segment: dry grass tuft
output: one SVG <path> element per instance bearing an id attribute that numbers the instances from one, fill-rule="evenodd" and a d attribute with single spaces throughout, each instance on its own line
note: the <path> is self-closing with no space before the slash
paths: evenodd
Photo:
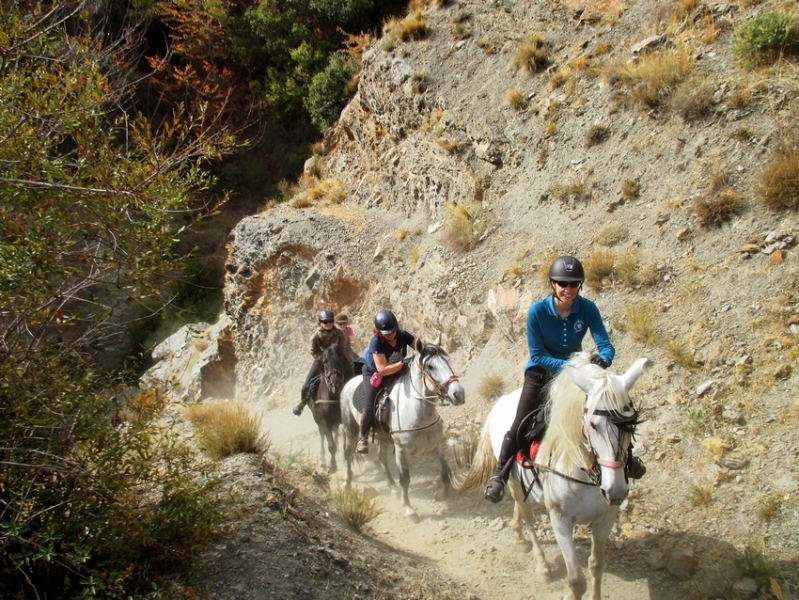
<path id="1" fill-rule="evenodd" d="M 799 207 L 799 153 L 793 144 L 785 141 L 778 145 L 765 165 L 759 176 L 759 192 L 761 202 L 768 208 L 772 210 L 795 209 Z"/>
<path id="2" fill-rule="evenodd" d="M 673 338 L 665 342 L 664 348 L 669 356 L 676 364 L 688 369 L 696 368 L 697 365 L 694 359 L 693 354 L 683 341 Z"/>
<path id="3" fill-rule="evenodd" d="M 622 195 L 626 200 L 631 201 L 637 199 L 640 195 L 641 187 L 640 189 L 640 184 L 637 180 L 628 178 L 623 182 L 621 191 Z"/>
<path id="4" fill-rule="evenodd" d="M 679 84 L 671 97 L 669 102 L 670 108 L 686 122 L 702 118 L 710 111 L 712 104 L 712 98 L 715 90 L 712 84 L 705 79 L 696 76 L 688 78 Z"/>
<path id="5" fill-rule="evenodd" d="M 660 50 L 648 53 L 642 56 L 635 62 L 623 65 L 617 72 L 611 73 L 611 77 L 617 77 L 629 88 L 632 97 L 649 109 L 658 106 L 678 82 L 684 79 L 691 67 L 690 55 L 683 47 L 670 50 Z"/>
<path id="6" fill-rule="evenodd" d="M 518 88 L 511 88 L 506 92 L 505 99 L 506 103 L 514 110 L 519 110 L 524 109 L 527 105 L 527 99 L 525 94 Z"/>
<path id="7" fill-rule="evenodd" d="M 214 459 L 218 459 L 238 453 L 265 453 L 270 445 L 267 438 L 260 433 L 260 419 L 251 415 L 246 405 L 239 401 L 203 403 L 189 406 L 184 411 L 187 418 L 193 425 L 198 439 L 198 444 L 207 455 Z"/>
<path id="8" fill-rule="evenodd" d="M 572 180 L 568 182 L 558 182 L 553 184 L 550 188 L 550 192 L 554 198 L 562 202 L 572 202 L 585 201 L 591 198 L 590 188 L 591 188 L 587 179 L 582 177 L 577 173 Z"/>
<path id="9" fill-rule="evenodd" d="M 621 254 L 616 257 L 613 272 L 615 280 L 630 286 L 634 286 L 641 283 L 638 275 L 640 267 L 640 253 L 638 249 L 634 247 L 626 250 Z"/>
<path id="10" fill-rule="evenodd" d="M 382 512 L 376 505 L 374 500 L 367 493 L 363 492 L 356 486 L 350 490 L 340 489 L 331 492 L 330 497 L 330 502 L 335 512 L 342 518 L 343 522 L 355 532 L 360 533 L 366 525 L 375 519 Z"/>
<path id="11" fill-rule="evenodd" d="M 706 453 L 711 460 L 716 463 L 721 460 L 728 451 L 732 449 L 732 446 L 721 438 L 716 436 L 703 440 L 703 445 Z"/>
<path id="12" fill-rule="evenodd" d="M 752 94 L 752 89 L 748 81 L 744 80 L 737 81 L 733 90 L 730 96 L 730 102 L 733 107 L 740 109 L 747 108 L 751 102 Z"/>
<path id="13" fill-rule="evenodd" d="M 741 199 L 740 194 L 730 187 L 722 190 L 717 193 L 709 192 L 696 199 L 694 203 L 694 210 L 698 218 L 702 227 L 707 227 L 718 226 L 731 219 L 733 215 L 739 211 L 741 207 Z"/>
<path id="14" fill-rule="evenodd" d="M 602 287 L 602 281 L 612 273 L 615 259 L 615 253 L 611 250 L 602 248 L 598 248 L 591 251 L 591 253 L 582 261 L 586 274 L 585 284 L 589 287 L 596 289 Z"/>
<path id="15" fill-rule="evenodd" d="M 416 9 L 402 19 L 392 19 L 388 21 L 384 27 L 384 34 L 388 39 L 393 40 L 409 41 L 423 39 L 427 33 L 427 22 L 422 14 L 421 9 Z"/>
<path id="16" fill-rule="evenodd" d="M 697 506 L 708 506 L 712 501 L 712 488 L 704 487 L 695 484 L 691 484 L 689 491 L 689 499 L 692 505 Z"/>
<path id="17" fill-rule="evenodd" d="M 772 521 L 780 514 L 782 506 L 781 500 L 778 494 L 774 493 L 760 501 L 757 510 L 757 516 L 762 520 L 767 523 Z"/>
<path id="18" fill-rule="evenodd" d="M 594 238 L 596 242 L 605 247 L 611 247 L 620 244 L 628 239 L 628 233 L 626 227 L 619 223 L 616 222 L 612 223 L 608 223 L 599 229 Z"/>
<path id="19" fill-rule="evenodd" d="M 552 264 L 561 254 L 555 250 L 550 248 L 537 254 L 533 259 L 533 265 L 540 265 L 535 274 L 536 277 L 547 292 L 551 292 L 551 287 L 549 281 L 549 270 Z"/>
<path id="20" fill-rule="evenodd" d="M 406 230 L 402 227 L 400 227 L 397 231 L 395 235 L 395 236 L 397 240 L 401 240 L 405 239 L 406 235 L 407 235 Z"/>
<path id="21" fill-rule="evenodd" d="M 514 55 L 511 64 L 512 68 L 516 71 L 534 73 L 549 64 L 549 60 L 548 53 L 543 38 L 543 34 L 539 32 L 524 39 Z"/>
<path id="22" fill-rule="evenodd" d="M 461 143 L 457 140 L 452 139 L 440 138 L 436 140 L 436 144 L 441 148 L 447 152 L 452 153 L 456 153 L 461 151 L 462 147 Z"/>
<path id="23" fill-rule="evenodd" d="M 476 237 L 468 210 L 462 205 L 456 205 L 451 203 L 447 205 L 447 216 L 442 233 L 442 243 L 450 249 L 456 252 L 465 252 L 472 249 L 476 242 Z"/>
<path id="24" fill-rule="evenodd" d="M 586 147 L 592 147 L 606 141 L 610 138 L 611 134 L 610 128 L 602 125 L 592 124 L 585 133 L 585 143 Z"/>
<path id="25" fill-rule="evenodd" d="M 480 378 L 477 389 L 478 396 L 487 402 L 500 397 L 503 393 L 505 384 L 502 375 L 494 373 L 492 374 L 487 374 Z"/>
<path id="26" fill-rule="evenodd" d="M 651 305 L 644 302 L 640 303 L 631 303 L 626 305 L 622 319 L 624 319 L 618 324 L 618 328 L 632 336 L 634 340 L 647 345 L 651 345 L 657 343 L 660 338 L 652 313 Z"/>

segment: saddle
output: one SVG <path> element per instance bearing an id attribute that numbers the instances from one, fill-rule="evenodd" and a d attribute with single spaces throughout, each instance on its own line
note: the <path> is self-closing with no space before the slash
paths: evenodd
<path id="1" fill-rule="evenodd" d="M 373 427 L 386 433 L 390 433 L 391 411 L 392 403 L 390 395 L 393 379 L 386 378 L 375 400 L 374 413 L 374 422 Z M 362 413 L 364 409 L 363 388 L 363 384 L 359 384 L 353 395 L 353 405 L 358 411 Z"/>
<path id="2" fill-rule="evenodd" d="M 517 452 L 516 459 L 519 465 L 524 468 L 532 468 L 547 426 L 545 407 L 540 407 L 529 414 L 522 420 L 517 432 L 517 443 L 520 450 Z"/>

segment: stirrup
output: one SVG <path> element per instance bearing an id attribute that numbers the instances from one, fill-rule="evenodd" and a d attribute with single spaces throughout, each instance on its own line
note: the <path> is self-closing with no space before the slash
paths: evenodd
<path id="1" fill-rule="evenodd" d="M 368 453 L 368 441 L 367 437 L 361 437 L 358 441 L 356 448 L 356 452 L 362 454 Z"/>
<path id="2" fill-rule="evenodd" d="M 494 503 L 499 502 L 504 497 L 505 487 L 505 482 L 500 476 L 493 476 L 488 482 L 483 492 L 484 498 Z"/>

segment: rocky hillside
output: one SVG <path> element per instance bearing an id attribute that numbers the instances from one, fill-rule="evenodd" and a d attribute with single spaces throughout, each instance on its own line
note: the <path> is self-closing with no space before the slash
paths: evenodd
<path id="1" fill-rule="evenodd" d="M 647 551 L 654 566 L 686 531 L 742 550 L 752 548 L 791 576 L 782 585 L 797 587 L 799 455 L 796 357 L 799 340 L 799 273 L 794 246 L 799 224 L 795 211 L 767 209 L 762 202 L 763 174 L 795 131 L 799 87 L 795 60 L 782 60 L 771 66 L 745 69 L 732 53 L 734 31 L 757 16 L 781 6 L 775 2 L 704 3 L 696 2 L 553 2 L 469 0 L 426 7 L 394 27 L 365 54 L 357 93 L 312 159 L 292 201 L 242 220 L 232 232 L 226 269 L 227 335 L 226 369 L 234 371 L 238 397 L 261 407 L 294 403 L 309 362 L 307 343 L 320 306 L 347 311 L 361 341 L 367 341 L 375 311 L 392 308 L 405 328 L 427 339 L 441 332 L 468 393 L 466 406 L 448 413 L 452 438 L 475 432 L 491 404 L 481 386 L 487 375 L 501 375 L 507 391 L 521 384 L 525 356 L 524 315 L 529 304 L 546 293 L 542 272 L 557 253 L 580 256 L 590 273 L 584 294 L 599 305 L 617 349 L 616 371 L 645 355 L 651 364 L 635 391 L 648 416 L 635 445 L 650 471 L 635 491 L 636 505 L 624 515 L 622 533 L 632 541 L 657 531 L 669 541 Z"/>

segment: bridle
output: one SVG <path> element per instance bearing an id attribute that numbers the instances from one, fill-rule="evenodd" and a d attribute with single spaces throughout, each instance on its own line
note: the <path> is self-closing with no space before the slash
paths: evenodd
<path id="1" fill-rule="evenodd" d="M 588 427 L 594 425 L 586 420 L 587 413 L 584 405 L 582 419 L 582 434 L 585 448 L 593 459 L 589 469 L 583 469 L 588 477 L 589 481 L 576 478 L 560 472 L 546 465 L 536 465 L 540 471 L 551 473 L 569 481 L 595 487 L 601 486 L 601 472 L 600 465 L 615 469 L 620 468 L 625 469 L 625 476 L 627 462 L 622 441 L 625 434 L 629 434 L 634 438 L 636 426 L 640 423 L 641 412 L 631 403 L 624 407 L 624 412 L 631 411 L 629 415 L 613 410 L 595 409 L 592 414 L 598 416 L 607 418 L 616 428 L 619 433 L 615 445 L 611 442 L 614 449 L 614 460 L 601 459 L 591 442 Z M 531 490 L 536 478 L 534 474 L 534 480 L 530 485 Z M 530 490 L 526 490 L 526 496 Z"/>
<path id="2" fill-rule="evenodd" d="M 430 360 L 439 355 L 446 359 L 448 355 L 443 349 L 433 346 L 428 346 L 423 351 L 418 362 L 418 369 L 421 371 L 423 380 L 425 383 L 424 390 L 420 392 L 411 385 L 415 397 L 420 400 L 432 403 L 435 398 L 440 406 L 451 403 L 447 396 L 447 390 L 450 385 L 460 379 L 454 373 L 442 383 L 437 382 L 427 371 Z M 435 394 L 431 395 L 424 393 L 429 389 L 435 390 Z M 429 349 L 431 350 L 426 356 L 425 353 Z"/>
<path id="3" fill-rule="evenodd" d="M 599 458 L 598 454 L 591 442 L 588 427 L 593 427 L 593 424 L 586 420 L 586 413 L 584 408 L 582 420 L 582 434 L 586 448 L 593 458 L 593 462 L 589 474 L 594 485 L 601 486 L 601 471 L 600 466 L 616 469 L 620 468 L 626 471 L 627 461 L 625 444 L 623 444 L 624 436 L 628 434 L 634 437 L 636 427 L 640 421 L 640 412 L 631 403 L 623 408 L 623 412 L 613 410 L 597 409 L 593 411 L 592 415 L 606 418 L 616 429 L 618 433 L 615 443 L 611 439 L 611 445 L 614 449 L 614 460 Z"/>
<path id="4" fill-rule="evenodd" d="M 421 391 L 414 386 L 412 377 L 410 381 L 410 385 L 412 392 L 411 397 L 426 403 L 442 406 L 447 403 L 447 389 L 454 382 L 458 381 L 458 377 L 454 373 L 443 382 L 439 383 L 427 372 L 428 364 L 433 357 L 440 355 L 445 359 L 448 355 L 444 350 L 436 346 L 426 346 L 423 350 L 418 361 L 415 361 L 416 366 L 421 372 L 424 385 Z M 392 434 L 419 431 L 432 427 L 441 421 L 441 416 L 437 413 L 435 419 L 430 424 L 419 427 L 394 429 L 389 432 Z M 435 390 L 435 394 L 431 395 L 425 392 L 431 388 Z"/>

